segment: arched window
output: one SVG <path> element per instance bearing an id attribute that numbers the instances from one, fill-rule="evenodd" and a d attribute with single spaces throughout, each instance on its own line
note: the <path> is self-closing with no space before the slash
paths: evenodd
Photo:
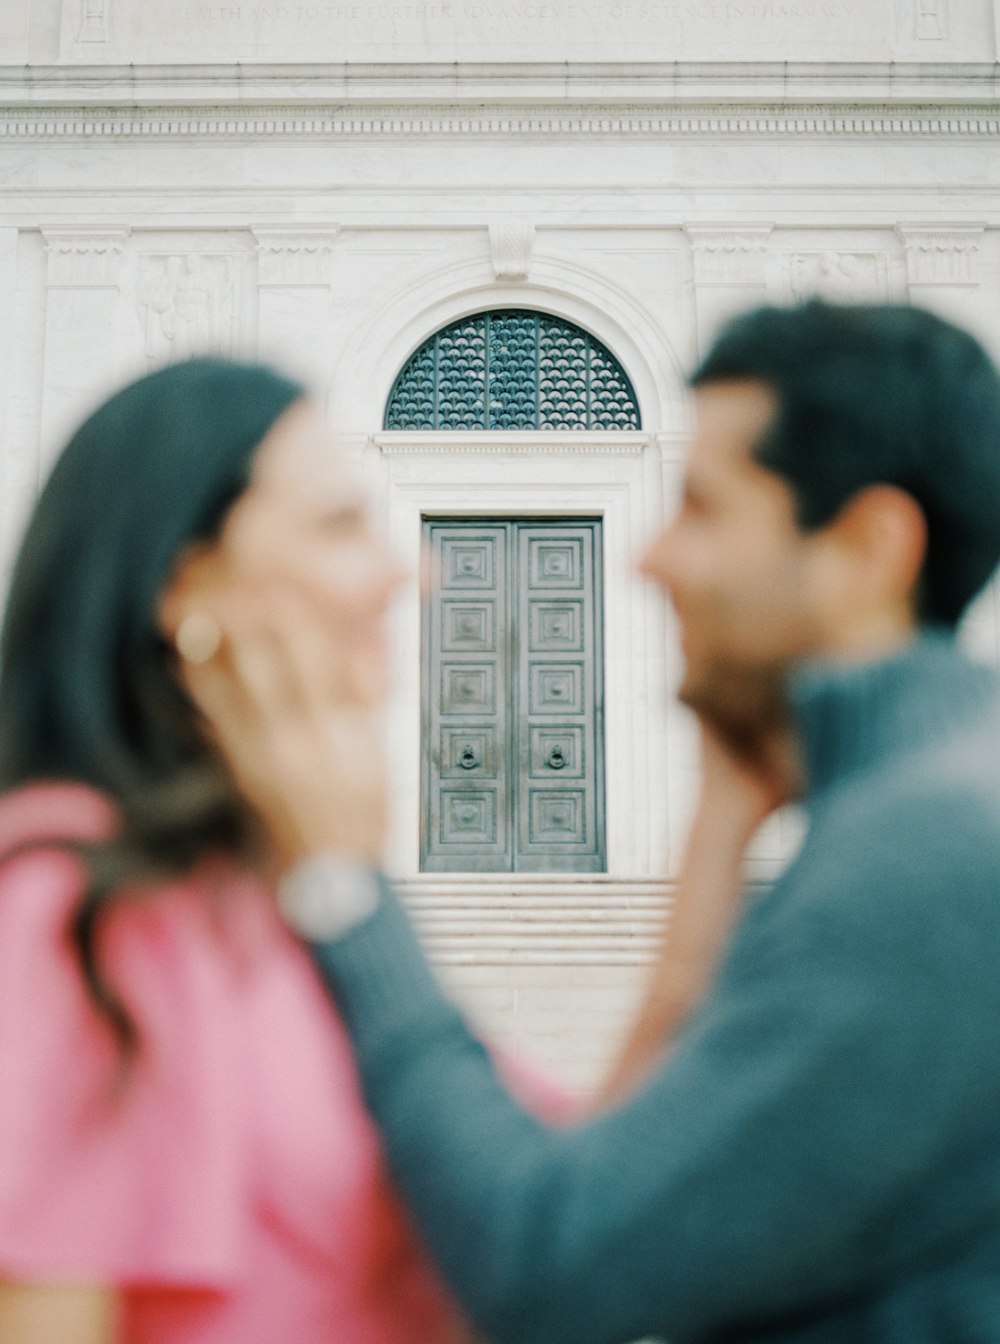
<path id="1" fill-rule="evenodd" d="M 397 377 L 388 401 L 384 427 L 389 430 L 633 430 L 641 428 L 638 404 L 630 380 L 616 357 L 590 333 L 559 317 L 528 310 L 496 310 L 464 318 L 438 331 L 411 356 Z"/>

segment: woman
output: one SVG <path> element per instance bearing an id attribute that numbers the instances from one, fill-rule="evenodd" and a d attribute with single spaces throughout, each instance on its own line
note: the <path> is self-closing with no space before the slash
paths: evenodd
<path id="1" fill-rule="evenodd" d="M 271 879 L 282 858 L 216 758 L 181 683 L 172 638 L 192 658 L 211 653 L 212 632 L 182 614 L 203 594 L 224 594 L 233 607 L 262 612 L 271 638 L 292 615 L 308 612 L 324 631 L 326 692 L 370 707 L 386 690 L 385 616 L 402 573 L 371 530 L 361 492 L 300 387 L 262 368 L 202 359 L 156 373 L 120 392 L 85 423 L 60 458 L 36 508 L 13 576 L 0 667 L 0 1178 L 0 1338 L 7 1344 L 408 1344 L 450 1344 L 465 1335 L 388 1184 L 374 1131 L 364 1110 L 346 1036 L 304 953 L 276 918 Z M 370 863 L 380 856 L 379 788 L 359 789 L 328 822 L 338 847 Z"/>

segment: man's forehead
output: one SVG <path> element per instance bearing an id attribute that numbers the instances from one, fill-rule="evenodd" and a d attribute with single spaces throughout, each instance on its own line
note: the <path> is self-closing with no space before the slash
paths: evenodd
<path id="1" fill-rule="evenodd" d="M 713 381 L 696 387 L 694 393 L 695 421 L 691 450 L 691 459 L 719 461 L 748 459 L 752 448 L 777 412 L 778 402 L 775 394 L 766 383 L 750 379 Z"/>

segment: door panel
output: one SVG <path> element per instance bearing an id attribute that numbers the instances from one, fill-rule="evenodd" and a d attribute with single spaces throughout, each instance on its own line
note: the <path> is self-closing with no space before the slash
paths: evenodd
<path id="1" fill-rule="evenodd" d="M 510 868 L 511 834 L 508 791 L 509 665 L 507 602 L 508 533 L 505 525 L 444 526 L 432 523 L 427 531 L 431 555 L 433 596 L 425 623 L 425 691 L 424 736 L 425 750 L 423 867 L 432 871 L 485 871 Z"/>
<path id="2" fill-rule="evenodd" d="M 429 871 L 603 871 L 604 865 L 603 820 L 603 701 L 600 592 L 600 523 L 596 521 L 523 521 L 483 522 L 431 520 L 424 524 L 434 575 L 424 623 L 424 733 L 426 768 L 423 789 L 422 866 Z"/>
<path id="3" fill-rule="evenodd" d="M 596 523 L 545 523 L 518 524 L 518 625 L 529 634 L 518 655 L 519 715 L 519 789 L 515 804 L 517 816 L 516 868 L 521 871 L 593 871 L 603 869 L 603 845 L 597 830 L 603 783 L 597 747 L 602 698 L 597 559 L 600 525 Z"/>

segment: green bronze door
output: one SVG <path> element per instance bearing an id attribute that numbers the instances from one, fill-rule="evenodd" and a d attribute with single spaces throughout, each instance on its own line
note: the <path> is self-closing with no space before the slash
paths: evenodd
<path id="1" fill-rule="evenodd" d="M 425 871 L 591 872 L 605 869 L 603 774 L 603 705 L 601 627 L 601 523 L 596 520 L 428 520 L 424 524 L 433 577 L 424 619 L 423 700 L 422 865 Z"/>

